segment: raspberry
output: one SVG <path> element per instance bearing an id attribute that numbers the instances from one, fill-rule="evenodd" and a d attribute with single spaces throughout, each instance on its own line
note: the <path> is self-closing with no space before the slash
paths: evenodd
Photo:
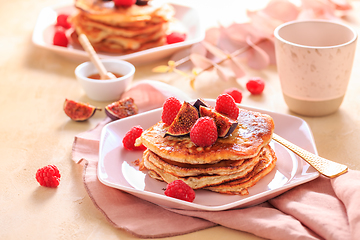
<path id="1" fill-rule="evenodd" d="M 241 103 L 242 99 L 242 94 L 240 90 L 236 88 L 231 88 L 224 90 L 223 94 L 224 93 L 226 93 L 233 97 L 236 103 Z"/>
<path id="2" fill-rule="evenodd" d="M 60 28 L 56 30 L 53 38 L 53 44 L 57 46 L 67 47 L 67 46 L 69 42 L 64 30 L 60 30 Z"/>
<path id="3" fill-rule="evenodd" d="M 46 166 L 37 170 L 36 175 L 36 179 L 39 183 L 42 186 L 46 187 L 50 187 L 54 188 L 58 186 L 60 182 L 60 178 L 61 176 L 58 169 L 55 165 L 50 165 Z"/>
<path id="4" fill-rule="evenodd" d="M 69 16 L 70 15 L 64 14 L 59 14 L 57 17 L 57 21 L 55 25 L 55 26 L 59 26 L 64 28 L 67 29 L 71 28 L 71 25 L 67 20 Z"/>
<path id="5" fill-rule="evenodd" d="M 253 77 L 255 78 L 250 78 L 246 85 L 246 87 L 251 94 L 257 95 L 262 93 L 264 89 L 265 85 L 264 81 L 259 77 Z"/>
<path id="6" fill-rule="evenodd" d="M 116 7 L 130 7 L 136 3 L 136 0 L 113 0 Z"/>
<path id="7" fill-rule="evenodd" d="M 216 111 L 229 117 L 229 118 L 236 119 L 238 118 L 239 113 L 239 109 L 237 106 L 233 97 L 226 93 L 218 96 L 216 100 L 215 109 Z"/>
<path id="8" fill-rule="evenodd" d="M 144 145 L 136 146 L 134 145 L 137 138 L 140 137 L 143 131 L 143 129 L 142 127 L 138 125 L 131 128 L 125 135 L 122 141 L 123 143 L 124 148 L 128 150 L 146 150 L 146 148 Z"/>
<path id="9" fill-rule="evenodd" d="M 193 202 L 195 198 L 195 191 L 183 181 L 181 180 L 174 180 L 174 181 L 168 184 L 166 189 L 164 193 L 167 196 L 190 202 Z"/>
<path id="10" fill-rule="evenodd" d="M 172 34 L 167 35 L 167 44 L 171 44 L 185 41 L 186 37 L 186 33 L 174 32 L 170 33 Z"/>
<path id="11" fill-rule="evenodd" d="M 213 145 L 216 141 L 218 137 L 218 134 L 216 125 L 213 119 L 209 117 L 202 117 L 197 120 L 193 126 L 190 131 L 190 138 L 192 142 L 201 147 L 205 147 Z"/>
<path id="12" fill-rule="evenodd" d="M 175 118 L 180 109 L 182 105 L 178 99 L 174 97 L 170 97 L 164 102 L 163 107 L 163 109 L 161 118 L 164 123 L 168 125 L 172 125 L 171 124 Z"/>

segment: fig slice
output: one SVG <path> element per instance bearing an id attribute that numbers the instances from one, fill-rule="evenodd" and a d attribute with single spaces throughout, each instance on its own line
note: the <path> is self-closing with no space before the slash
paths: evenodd
<path id="1" fill-rule="evenodd" d="M 86 103 L 83 103 L 72 100 L 66 99 L 63 105 L 63 109 L 66 115 L 75 121 L 85 121 L 92 117 L 96 111 L 97 110 L 102 110 L 101 108 L 95 107 Z"/>
<path id="2" fill-rule="evenodd" d="M 179 137 L 188 135 L 190 132 L 191 128 L 199 117 L 199 113 L 197 109 L 192 105 L 188 102 L 184 101 L 179 111 L 174 120 L 167 130 L 167 131 L 164 136 L 164 137 L 168 136 Z"/>
<path id="3" fill-rule="evenodd" d="M 105 107 L 105 112 L 108 117 L 109 117 L 113 120 L 117 120 L 123 118 L 134 115 L 138 113 L 138 108 L 136 104 L 134 102 L 133 98 L 129 97 L 117 101 L 110 104 Z"/>
<path id="4" fill-rule="evenodd" d="M 201 106 L 205 106 L 203 107 L 211 108 L 211 107 L 206 101 L 201 98 L 197 99 L 193 105 L 199 112 L 200 105 Z"/>
<path id="5" fill-rule="evenodd" d="M 201 117 L 207 116 L 213 118 L 217 127 L 218 133 L 218 137 L 220 137 L 224 138 L 229 136 L 236 128 L 238 124 L 238 122 L 219 113 L 214 109 L 206 107 L 205 107 L 201 105 L 199 108 L 199 112 Z"/>

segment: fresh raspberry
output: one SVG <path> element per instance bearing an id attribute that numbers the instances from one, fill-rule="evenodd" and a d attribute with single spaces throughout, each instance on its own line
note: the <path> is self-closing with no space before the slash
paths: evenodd
<path id="1" fill-rule="evenodd" d="M 174 32 L 173 32 L 168 35 L 167 36 L 167 44 L 171 44 L 185 41 L 186 37 L 186 33 Z"/>
<path id="2" fill-rule="evenodd" d="M 224 90 L 224 92 L 222 93 L 226 93 L 233 97 L 233 99 L 234 99 L 236 103 L 241 103 L 242 99 L 242 92 L 237 88 L 231 88 Z"/>
<path id="3" fill-rule="evenodd" d="M 262 93 L 264 89 L 265 85 L 264 80 L 259 77 L 253 77 L 255 78 L 250 78 L 246 85 L 246 87 L 251 94 L 257 95 Z"/>
<path id="4" fill-rule="evenodd" d="M 164 103 L 163 105 L 163 109 L 161 118 L 164 123 L 168 125 L 172 125 L 171 124 L 174 120 L 182 105 L 178 99 L 174 97 L 169 97 Z"/>
<path id="5" fill-rule="evenodd" d="M 59 27 L 55 32 L 53 39 L 53 44 L 57 46 L 67 47 L 69 42 L 67 37 L 65 31 L 60 29 Z"/>
<path id="6" fill-rule="evenodd" d="M 192 142 L 201 147 L 205 147 L 213 145 L 216 141 L 218 137 L 217 127 L 216 126 L 215 122 L 212 118 L 208 117 L 202 117 L 197 120 L 193 126 L 190 131 L 190 138 Z"/>
<path id="7" fill-rule="evenodd" d="M 226 93 L 218 96 L 216 100 L 215 109 L 216 111 L 229 117 L 229 118 L 236 119 L 238 118 L 239 113 L 239 109 L 235 102 L 234 98 L 228 94 Z"/>
<path id="8" fill-rule="evenodd" d="M 146 150 L 146 148 L 144 145 L 136 146 L 134 145 L 137 138 L 140 137 L 143 131 L 143 129 L 142 127 L 138 125 L 131 128 L 125 135 L 122 141 L 123 143 L 124 148 L 128 150 Z"/>
<path id="9" fill-rule="evenodd" d="M 61 176 L 58 169 L 55 165 L 50 165 L 46 166 L 37 170 L 36 175 L 36 179 L 39 183 L 42 186 L 46 187 L 50 187 L 54 188 L 58 186 L 60 182 L 60 178 Z"/>
<path id="10" fill-rule="evenodd" d="M 183 181 L 181 180 L 174 180 L 174 181 L 168 184 L 166 189 L 164 193 L 167 196 L 190 202 L 193 202 L 195 198 L 195 191 Z"/>
<path id="11" fill-rule="evenodd" d="M 59 14 L 57 17 L 57 21 L 55 25 L 55 26 L 59 26 L 64 28 L 67 29 L 71 28 L 71 25 L 67 20 L 69 16 L 70 15 L 64 14 Z"/>
<path id="12" fill-rule="evenodd" d="M 113 0 L 114 3 L 116 7 L 130 7 L 136 3 L 136 0 Z"/>

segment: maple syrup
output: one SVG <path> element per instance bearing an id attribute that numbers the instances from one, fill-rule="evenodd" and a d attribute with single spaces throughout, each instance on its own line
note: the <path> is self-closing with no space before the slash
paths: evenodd
<path id="1" fill-rule="evenodd" d="M 102 79 L 101 78 L 99 73 L 95 73 L 97 74 L 93 74 L 89 76 L 88 77 L 88 78 L 98 80 Z M 113 73 L 116 77 L 117 78 L 123 77 L 124 75 L 116 73 Z"/>

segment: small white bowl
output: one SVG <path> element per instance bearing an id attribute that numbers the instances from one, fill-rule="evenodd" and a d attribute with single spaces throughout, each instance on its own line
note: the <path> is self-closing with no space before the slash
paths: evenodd
<path id="1" fill-rule="evenodd" d="M 88 78 L 90 76 L 98 73 L 98 72 L 95 66 L 92 62 L 85 62 L 76 67 L 75 72 L 76 77 L 88 97 L 96 101 L 112 101 L 119 100 L 121 95 L 130 85 L 134 75 L 135 71 L 135 67 L 130 63 L 122 60 L 114 59 L 102 59 L 101 61 L 104 65 L 106 70 L 110 72 L 119 74 L 124 76 L 115 79 L 107 80 L 100 80 Z"/>

